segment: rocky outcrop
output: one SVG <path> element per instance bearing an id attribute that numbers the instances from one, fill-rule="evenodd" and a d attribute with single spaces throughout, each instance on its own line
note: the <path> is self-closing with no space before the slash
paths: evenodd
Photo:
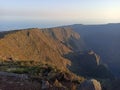
<path id="1" fill-rule="evenodd" d="M 92 76 L 95 71 L 99 65 L 100 59 L 100 58 L 96 53 L 92 51 L 90 52 L 91 51 L 88 51 L 84 52 L 78 52 L 70 53 L 64 56 L 67 58 L 70 60 L 71 60 L 72 64 L 70 68 L 72 71 L 80 75 L 87 76 Z"/>
<path id="2" fill-rule="evenodd" d="M 101 87 L 100 81 L 99 83 L 97 80 L 93 79 L 89 80 L 84 81 L 86 82 L 81 83 L 81 84 L 78 89 L 79 90 L 102 90 Z"/>
<path id="3" fill-rule="evenodd" d="M 52 87 L 48 81 L 42 80 L 42 85 L 41 89 L 43 90 L 46 89 L 50 89 L 48 88 Z"/>
<path id="4" fill-rule="evenodd" d="M 63 87 L 61 83 L 56 79 L 53 84 L 55 87 Z"/>
<path id="5" fill-rule="evenodd" d="M 95 53 L 95 52 L 91 50 L 86 50 L 88 51 L 80 52 L 76 52 L 70 53 L 65 55 L 65 57 L 71 61 L 72 63 L 72 65 L 68 68 L 75 73 L 78 73 L 76 74 L 81 75 L 85 77 L 100 78 L 104 79 L 105 78 L 114 78 L 114 77 L 108 67 L 107 67 L 102 63 L 100 63 L 100 56 Z"/>
<path id="6" fill-rule="evenodd" d="M 0 76 L 11 77 L 20 78 L 21 80 L 24 79 L 28 79 L 28 75 L 24 74 L 18 74 L 5 72 L 0 71 Z"/>

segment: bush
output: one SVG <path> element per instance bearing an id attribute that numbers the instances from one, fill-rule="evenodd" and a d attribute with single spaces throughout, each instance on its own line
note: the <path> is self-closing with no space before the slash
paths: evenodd
<path id="1" fill-rule="evenodd" d="M 28 73 L 29 72 L 28 69 L 24 68 L 16 68 L 16 69 L 9 71 L 11 72 L 21 74 Z"/>

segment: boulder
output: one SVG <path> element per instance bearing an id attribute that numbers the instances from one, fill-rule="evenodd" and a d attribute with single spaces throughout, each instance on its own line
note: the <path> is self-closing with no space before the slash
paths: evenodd
<path id="1" fill-rule="evenodd" d="M 56 79 L 57 80 L 55 80 L 53 85 L 56 87 L 63 87 L 61 83 Z"/>
<path id="2" fill-rule="evenodd" d="M 51 87 L 50 83 L 48 81 L 42 80 L 42 88 L 41 86 L 42 90 L 47 89 Z"/>
<path id="3" fill-rule="evenodd" d="M 100 82 L 94 79 L 90 79 L 92 80 L 87 80 L 80 84 L 79 88 L 77 89 L 80 90 L 102 90 L 101 87 L 101 86 Z"/>

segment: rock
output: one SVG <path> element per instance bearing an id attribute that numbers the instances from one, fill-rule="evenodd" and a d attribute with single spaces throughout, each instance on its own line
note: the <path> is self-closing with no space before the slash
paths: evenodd
<path id="1" fill-rule="evenodd" d="M 63 87 L 61 83 L 56 79 L 53 85 L 56 87 Z"/>
<path id="2" fill-rule="evenodd" d="M 22 80 L 27 79 L 28 79 L 28 76 L 25 74 L 19 74 L 7 72 L 4 72 L 0 71 L 0 76 L 12 77 L 19 78 Z"/>
<path id="3" fill-rule="evenodd" d="M 47 89 L 51 87 L 50 83 L 48 81 L 42 80 L 42 89 Z"/>
<path id="4" fill-rule="evenodd" d="M 72 76 L 69 74 L 61 72 L 62 73 L 58 73 L 56 76 L 56 78 L 60 81 L 71 81 Z"/>
<path id="5" fill-rule="evenodd" d="M 99 83 L 97 80 L 93 79 L 90 80 L 87 80 L 82 83 L 81 84 L 78 89 L 79 90 L 102 90 L 101 87 L 100 81 Z"/>

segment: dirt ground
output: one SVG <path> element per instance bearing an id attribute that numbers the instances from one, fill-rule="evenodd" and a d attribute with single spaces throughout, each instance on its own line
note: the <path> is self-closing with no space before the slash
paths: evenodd
<path id="1" fill-rule="evenodd" d="M 22 80 L 19 78 L 12 77 L 0 76 L 0 90 L 41 90 L 41 87 L 40 83 L 34 81 L 34 82 L 26 80 Z"/>

